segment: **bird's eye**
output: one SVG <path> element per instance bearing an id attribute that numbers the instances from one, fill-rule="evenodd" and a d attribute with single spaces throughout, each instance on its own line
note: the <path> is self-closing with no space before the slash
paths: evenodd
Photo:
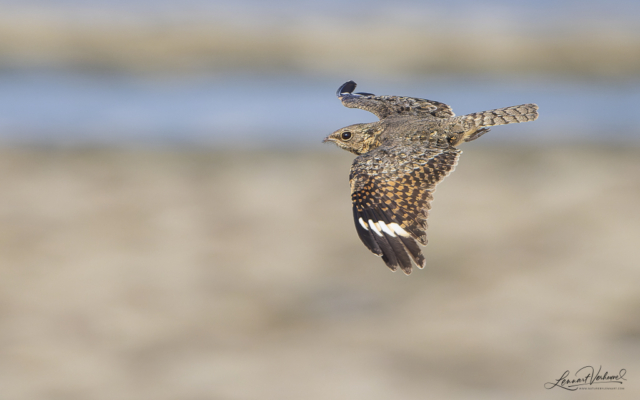
<path id="1" fill-rule="evenodd" d="M 351 139 L 352 135 L 352 133 L 348 131 L 346 131 L 341 134 L 342 141 L 343 140 L 347 141 L 347 140 Z"/>

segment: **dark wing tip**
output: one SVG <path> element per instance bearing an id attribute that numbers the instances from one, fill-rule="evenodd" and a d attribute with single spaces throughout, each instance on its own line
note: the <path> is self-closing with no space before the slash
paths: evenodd
<path id="1" fill-rule="evenodd" d="M 355 89 L 357 85 L 354 81 L 351 80 L 347 82 L 340 86 L 336 93 L 337 96 L 340 97 L 345 94 L 351 94 Z"/>

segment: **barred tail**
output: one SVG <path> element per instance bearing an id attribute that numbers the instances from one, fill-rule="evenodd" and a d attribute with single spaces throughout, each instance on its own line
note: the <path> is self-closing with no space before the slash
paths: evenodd
<path id="1" fill-rule="evenodd" d="M 523 105 L 514 106 L 470 114 L 463 117 L 468 121 L 471 122 L 477 127 L 493 126 L 514 123 L 518 123 L 532 121 L 536 120 L 538 116 L 538 106 L 535 104 L 525 104 Z"/>
<path id="2" fill-rule="evenodd" d="M 462 142 L 468 142 L 476 139 L 489 131 L 488 127 L 492 126 L 533 121 L 538 118 L 538 106 L 535 104 L 524 104 L 476 113 L 466 115 L 454 118 L 462 125 L 462 132 L 455 134 L 450 143 L 454 146 Z"/>

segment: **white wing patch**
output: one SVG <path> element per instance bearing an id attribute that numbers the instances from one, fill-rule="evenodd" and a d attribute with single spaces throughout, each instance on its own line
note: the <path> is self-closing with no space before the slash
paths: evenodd
<path id="1" fill-rule="evenodd" d="M 369 230 L 368 226 L 360 216 L 359 221 L 360 225 L 366 230 L 368 231 Z"/>
<path id="2" fill-rule="evenodd" d="M 391 229 L 397 234 L 404 237 L 410 237 L 409 233 L 407 232 L 396 223 L 391 223 L 387 226 Z"/>
<path id="3" fill-rule="evenodd" d="M 396 237 L 397 235 L 405 237 L 410 237 L 410 234 L 401 227 L 396 223 L 387 224 L 383 221 L 379 221 L 375 222 L 370 219 L 366 222 L 360 217 L 358 221 L 365 230 L 369 230 L 369 228 L 379 236 L 383 237 L 382 232 L 387 234 L 392 237 Z"/>
<path id="4" fill-rule="evenodd" d="M 368 221 L 368 223 L 370 227 L 377 235 L 381 237 L 383 236 L 381 232 L 381 230 L 377 222 L 373 222 L 370 218 Z"/>
<path id="5" fill-rule="evenodd" d="M 389 235 L 393 237 L 396 237 L 396 234 L 382 221 L 378 221 L 378 223 L 383 231 Z"/>

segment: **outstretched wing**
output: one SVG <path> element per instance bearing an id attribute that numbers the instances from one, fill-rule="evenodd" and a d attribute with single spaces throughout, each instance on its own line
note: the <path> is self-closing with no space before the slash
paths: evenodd
<path id="1" fill-rule="evenodd" d="M 419 118 L 433 117 L 442 118 L 449 118 L 455 115 L 449 105 L 440 102 L 418 98 L 395 96 L 376 96 L 370 93 L 353 93 L 357 85 L 354 81 L 348 81 L 338 89 L 337 95 L 344 105 L 349 108 L 359 108 L 371 112 L 381 119 L 396 115 L 405 116 L 415 116 Z"/>
<path id="2" fill-rule="evenodd" d="M 436 185 L 455 169 L 461 151 L 455 148 L 437 149 L 408 149 L 403 146 L 380 146 L 374 150 L 356 158 L 352 166 L 350 177 L 354 220 L 359 237 L 369 250 L 382 257 L 387 266 L 394 271 L 399 267 L 407 274 L 412 272 L 412 259 L 419 268 L 425 267 L 425 260 L 417 243 L 426 245 L 427 218 Z"/>

